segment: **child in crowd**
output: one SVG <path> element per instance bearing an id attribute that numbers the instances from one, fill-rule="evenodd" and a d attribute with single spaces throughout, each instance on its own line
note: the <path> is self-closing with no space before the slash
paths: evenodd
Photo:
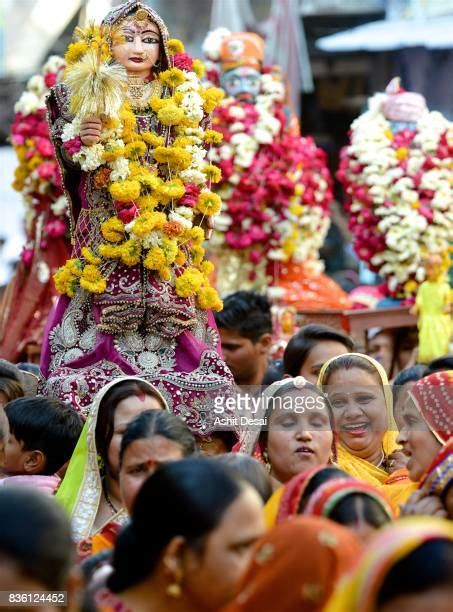
<path id="1" fill-rule="evenodd" d="M 60 479 L 54 475 L 62 472 L 73 452 L 82 429 L 83 423 L 79 414 L 69 405 L 55 399 L 44 397 L 25 398 L 23 397 L 8 403 L 5 409 L 9 424 L 9 436 L 5 445 L 2 471 L 7 476 L 16 478 L 4 484 L 26 484 L 54 490 Z"/>

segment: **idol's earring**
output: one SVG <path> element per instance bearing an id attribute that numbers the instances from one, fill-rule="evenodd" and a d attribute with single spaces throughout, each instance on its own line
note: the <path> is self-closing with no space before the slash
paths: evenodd
<path id="1" fill-rule="evenodd" d="M 182 589 L 179 583 L 175 582 L 169 584 L 166 589 L 166 594 L 170 597 L 174 598 L 175 599 L 180 598 L 182 593 Z"/>
<path id="2" fill-rule="evenodd" d="M 161 63 L 159 59 L 154 65 L 153 67 L 156 69 L 159 69 L 161 67 Z"/>

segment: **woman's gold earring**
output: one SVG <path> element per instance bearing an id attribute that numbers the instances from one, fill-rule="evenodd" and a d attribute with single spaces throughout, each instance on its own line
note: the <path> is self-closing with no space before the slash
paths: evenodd
<path id="1" fill-rule="evenodd" d="M 177 583 L 175 582 L 167 586 L 166 593 L 169 597 L 175 598 L 177 598 L 181 597 L 182 591 L 181 586 Z"/>

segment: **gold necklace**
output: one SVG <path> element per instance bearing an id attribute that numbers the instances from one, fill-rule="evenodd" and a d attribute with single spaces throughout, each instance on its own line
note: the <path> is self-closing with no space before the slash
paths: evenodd
<path id="1" fill-rule="evenodd" d="M 148 82 L 143 82 L 138 76 L 128 76 L 128 89 L 127 96 L 131 107 L 135 110 L 141 110 L 147 107 L 151 98 L 155 96 L 160 96 L 163 88 L 162 84 L 158 79 Z"/>

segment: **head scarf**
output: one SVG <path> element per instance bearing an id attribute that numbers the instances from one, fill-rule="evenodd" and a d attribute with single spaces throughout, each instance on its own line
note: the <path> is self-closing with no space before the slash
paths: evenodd
<path id="1" fill-rule="evenodd" d="M 313 517 L 298 517 L 278 525 L 262 538 L 257 544 L 252 561 L 242 580 L 242 586 L 233 604 L 224 612 L 277 612 L 317 612 L 322 610 L 341 575 L 350 569 L 362 549 L 358 538 L 347 529 L 323 518 Z"/>
<path id="2" fill-rule="evenodd" d="M 374 612 L 378 594 L 386 576 L 396 563 L 403 559 L 425 543 L 437 539 L 453 540 L 453 522 L 433 517 L 410 517 L 402 519 L 393 524 L 381 529 L 373 542 L 373 546 L 367 549 L 355 571 L 341 583 L 326 607 L 324 612 Z"/>
<path id="3" fill-rule="evenodd" d="M 170 66 L 170 58 L 167 45 L 169 37 L 168 29 L 160 16 L 152 9 L 144 3 L 137 0 L 128 0 L 128 1 L 112 9 L 105 17 L 102 21 L 102 25 L 107 26 L 112 26 L 120 22 L 140 10 L 145 11 L 150 21 L 158 26 L 160 32 L 163 53 L 160 54 L 161 70 L 164 70 Z"/>
<path id="4" fill-rule="evenodd" d="M 399 447 L 396 445 L 397 427 L 393 415 L 393 399 L 391 390 L 387 375 L 381 364 L 371 357 L 367 355 L 359 353 L 346 353 L 348 354 L 338 356 L 331 359 L 326 362 L 321 369 L 317 382 L 318 386 L 324 390 L 329 367 L 333 363 L 339 359 L 343 359 L 347 357 L 353 357 L 360 358 L 372 365 L 378 374 L 380 379 L 380 385 L 383 391 L 387 416 L 387 430 L 384 435 L 383 440 L 383 449 L 386 456 L 390 454 Z"/>
<path id="5" fill-rule="evenodd" d="M 395 511 L 389 500 L 375 487 L 365 482 L 348 478 L 331 480 L 318 487 L 318 488 L 311 496 L 304 511 L 304 515 L 313 516 L 322 516 L 328 518 L 334 509 L 343 499 L 349 495 L 357 493 L 363 494 L 375 501 L 387 515 L 390 520 L 396 519 L 396 515 Z"/>
<path id="6" fill-rule="evenodd" d="M 329 419 L 333 428 L 333 413 L 327 398 L 321 390 L 301 376 L 293 378 L 287 378 L 273 383 L 264 390 L 261 396 L 260 414 L 255 416 L 267 417 L 272 404 L 271 401 L 277 394 L 282 395 L 286 392 L 296 389 L 305 389 L 323 397 L 329 414 Z M 241 432 L 239 446 L 241 452 L 252 455 L 255 453 L 259 456 L 262 449 L 257 448 L 262 430 L 248 427 L 246 430 Z M 334 460 L 336 460 L 337 449 L 336 444 L 336 437 L 334 433 L 332 449 Z"/>
<path id="7" fill-rule="evenodd" d="M 101 389 L 94 398 L 90 411 L 71 459 L 65 476 L 56 494 L 56 498 L 71 517 L 74 540 L 78 541 L 91 536 L 102 494 L 102 482 L 95 437 L 96 426 L 100 404 L 105 396 L 114 386 L 127 381 L 138 381 L 148 386 L 150 394 L 160 399 L 164 407 L 168 410 L 166 401 L 157 389 L 147 381 L 135 376 L 117 377 Z M 128 516 L 122 508 L 116 516 L 112 517 L 111 521 L 124 522 Z"/>
<path id="8" fill-rule="evenodd" d="M 284 485 L 282 494 L 280 500 L 276 521 L 277 524 L 285 520 L 298 514 L 300 502 L 309 484 L 316 475 L 324 470 L 328 470 L 334 468 L 334 466 L 316 466 L 298 474 L 292 478 L 289 482 Z M 333 477 L 337 479 L 346 477 L 339 474 Z"/>
<path id="9" fill-rule="evenodd" d="M 424 420 L 433 434 L 440 443 L 444 446 L 453 436 L 453 370 L 437 372 L 419 380 L 415 384 L 408 392 Z"/>
<path id="10" fill-rule="evenodd" d="M 453 483 L 453 438 L 451 438 L 448 443 L 444 446 L 435 458 L 433 462 L 424 475 L 421 480 L 418 488 L 422 490 L 426 491 L 427 495 L 435 495 L 441 498 L 445 495 L 449 488 Z"/>

